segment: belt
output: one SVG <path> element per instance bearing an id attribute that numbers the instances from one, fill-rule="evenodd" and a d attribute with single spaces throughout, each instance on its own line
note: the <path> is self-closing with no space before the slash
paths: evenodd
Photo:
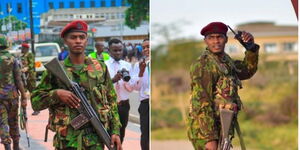
<path id="1" fill-rule="evenodd" d="M 118 105 L 122 105 L 120 106 L 127 104 L 129 104 L 129 99 L 125 100 L 122 100 L 118 102 Z"/>
<path id="2" fill-rule="evenodd" d="M 146 99 L 141 100 L 141 103 L 149 103 L 149 99 L 148 98 Z"/>

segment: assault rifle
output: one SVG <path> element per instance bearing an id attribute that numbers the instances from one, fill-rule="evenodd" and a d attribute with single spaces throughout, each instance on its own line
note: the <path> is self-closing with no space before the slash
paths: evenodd
<path id="1" fill-rule="evenodd" d="M 116 150 L 116 144 L 112 149 L 111 144 L 111 138 L 101 122 L 96 112 L 88 101 L 88 100 L 79 84 L 70 80 L 66 74 L 63 68 L 56 57 L 49 62 L 45 64 L 45 68 L 55 76 L 62 82 L 66 85 L 68 89 L 74 93 L 80 100 L 80 106 L 77 110 L 81 113 L 77 117 L 72 120 L 71 123 L 72 127 L 76 130 L 78 129 L 87 123 L 90 122 L 98 135 L 103 141 L 106 146 L 109 150 Z"/>
<path id="2" fill-rule="evenodd" d="M 25 130 L 27 140 L 28 146 L 29 148 L 30 146 L 30 142 L 28 134 L 27 126 L 27 122 L 28 118 L 27 117 L 26 108 L 24 108 L 20 107 L 20 126 L 21 130 Z"/>
<path id="3" fill-rule="evenodd" d="M 234 38 L 238 40 L 241 45 L 243 45 L 243 47 L 247 50 L 252 50 L 255 46 L 256 45 L 252 42 L 245 42 L 243 41 L 241 36 L 242 34 L 241 30 L 240 32 L 239 30 L 237 34 L 228 24 L 227 27 L 231 30 L 235 37 Z"/>
<path id="4" fill-rule="evenodd" d="M 218 150 L 230 150 L 231 146 L 231 139 L 229 135 L 229 132 L 231 128 L 232 130 L 235 128 L 239 137 L 241 146 L 241 150 L 246 150 L 246 149 L 241 133 L 238 122 L 237 121 L 235 117 L 234 119 L 235 113 L 235 112 L 231 110 L 225 109 L 220 108 L 220 112 L 221 130 L 221 134 L 218 147 Z M 234 126 L 231 125 L 234 124 Z"/>
<path id="5" fill-rule="evenodd" d="M 221 128 L 221 137 L 218 148 L 220 150 L 230 150 L 231 144 L 231 140 L 229 136 L 229 131 L 231 127 L 232 122 L 234 114 L 234 111 L 229 110 L 220 108 L 220 112 Z"/>

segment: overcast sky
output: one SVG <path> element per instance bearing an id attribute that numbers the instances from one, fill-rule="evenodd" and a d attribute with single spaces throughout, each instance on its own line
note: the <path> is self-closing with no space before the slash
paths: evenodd
<path id="1" fill-rule="evenodd" d="M 164 25 L 175 24 L 179 23 L 181 33 L 171 36 L 175 38 L 182 37 L 190 37 L 198 39 L 202 38 L 199 33 L 202 27 L 206 25 L 210 22 L 216 21 L 220 21 L 233 27 L 239 24 L 248 22 L 265 21 L 270 21 L 274 22 L 278 25 L 297 25 L 297 19 L 292 5 L 291 0 L 271 0 L 273 1 L 265 0 L 205 0 L 151 0 L 151 25 L 158 23 Z M 155 42 L 151 44 L 158 44 L 159 39 L 155 38 Z"/>

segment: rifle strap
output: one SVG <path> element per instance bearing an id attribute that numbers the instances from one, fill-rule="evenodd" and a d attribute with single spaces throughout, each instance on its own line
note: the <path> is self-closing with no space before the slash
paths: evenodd
<path id="1" fill-rule="evenodd" d="M 237 136 L 238 135 L 241 147 L 241 150 L 246 150 L 245 144 L 243 139 L 239 124 L 236 118 L 235 120 L 234 118 L 235 122 L 235 128 L 237 132 Z"/>

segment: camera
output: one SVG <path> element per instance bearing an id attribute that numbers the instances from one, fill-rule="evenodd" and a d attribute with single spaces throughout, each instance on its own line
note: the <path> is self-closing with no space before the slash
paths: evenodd
<path id="1" fill-rule="evenodd" d="M 122 79 L 126 82 L 128 82 L 131 78 L 129 72 L 130 71 L 127 71 L 124 67 L 123 69 L 118 71 L 118 74 L 119 72 L 122 76 Z"/>

